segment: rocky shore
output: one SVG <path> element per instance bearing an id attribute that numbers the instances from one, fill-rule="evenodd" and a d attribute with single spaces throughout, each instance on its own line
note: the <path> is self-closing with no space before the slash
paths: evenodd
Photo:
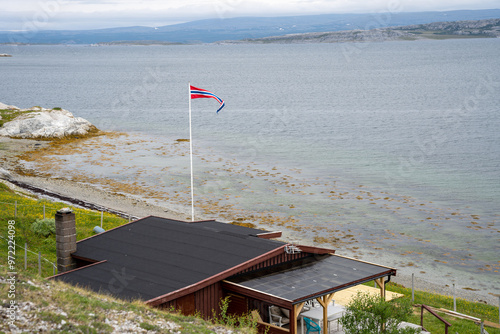
<path id="1" fill-rule="evenodd" d="M 77 182 L 62 178 L 56 178 L 48 176 L 31 175 L 19 173 L 21 164 L 18 157 L 24 153 L 40 150 L 50 145 L 50 141 L 38 139 L 14 138 L 0 135 L 0 149 L 2 153 L 0 160 L 0 178 L 8 182 L 14 182 L 19 185 L 29 185 L 45 191 L 44 193 L 38 191 L 37 196 L 52 198 L 58 200 L 65 198 L 91 204 L 96 209 L 139 218 L 152 215 L 181 220 L 190 220 L 190 212 L 180 212 L 169 207 L 150 203 L 145 200 L 123 194 L 107 192 L 89 183 Z M 498 298 L 468 290 L 456 289 L 456 297 L 474 301 L 483 301 L 497 306 Z M 437 284 L 416 278 L 415 283 L 416 289 L 447 295 L 451 295 L 452 291 L 451 287 Z M 411 288 L 411 275 L 399 274 L 391 280 Z M 308 240 L 299 240 L 303 244 L 313 244 Z M 207 217 L 195 217 L 199 219 L 207 219 Z M 259 228 L 266 228 L 264 225 Z"/>
<path id="2" fill-rule="evenodd" d="M 75 117 L 69 111 L 59 108 L 46 109 L 38 106 L 28 109 L 22 109 L 15 106 L 10 106 L 0 102 L 0 108 L 1 112 L 0 121 L 6 120 L 0 130 L 0 136 L 4 136 L 16 138 L 60 138 L 70 136 L 83 136 L 98 130 L 88 121 L 80 117 Z"/>
<path id="3" fill-rule="evenodd" d="M 100 209 L 109 212 L 120 213 L 124 216 L 129 215 L 133 217 L 144 217 L 150 215 L 160 216 L 167 218 L 183 220 L 190 219 L 188 214 L 181 213 L 173 211 L 168 208 L 150 204 L 146 202 L 128 197 L 124 195 L 112 194 L 88 184 L 79 183 L 59 178 L 20 175 L 17 171 L 20 166 L 18 156 L 24 153 L 41 149 L 49 145 L 49 142 L 45 140 L 23 139 L 18 139 L 0 136 L 0 148 L 4 154 L 0 159 L 0 179 L 32 186 L 41 189 L 46 190 L 46 194 L 34 193 L 38 196 L 60 200 L 60 198 L 64 198 L 76 200 L 91 204 Z"/>
<path id="4" fill-rule="evenodd" d="M 362 42 L 405 41 L 411 40 L 434 39 L 463 38 L 496 38 L 500 37 L 500 19 L 486 19 L 484 20 L 461 21 L 449 22 L 438 22 L 427 24 L 422 24 L 387 28 L 385 27 L 368 30 L 364 30 L 360 29 L 354 30 L 323 32 L 300 33 L 251 39 L 247 39 L 234 41 L 224 41 L 219 43 L 233 44 L 256 43 L 261 43 L 265 44 L 272 43 L 283 44 L 306 43 L 331 43 Z"/>
<path id="5" fill-rule="evenodd" d="M 2 162 L 5 169 L 9 172 L 11 180 L 34 186 L 45 190 L 50 193 L 55 194 L 95 205 L 108 212 L 121 213 L 125 216 L 130 214 L 134 218 L 138 218 L 153 215 L 173 219 L 189 221 L 190 217 L 189 213 L 177 212 L 167 207 L 152 204 L 123 195 L 113 194 L 97 188 L 89 184 L 84 184 L 59 178 L 54 178 L 31 176 L 25 176 L 16 174 L 15 167 L 17 163 L 17 159 L 11 150 L 9 159 L 4 157 Z M 419 278 L 415 278 L 414 285 L 416 289 L 445 295 L 452 295 L 452 287 L 433 283 Z M 498 298 L 493 296 L 478 294 L 477 292 L 460 289 L 456 289 L 456 297 L 472 301 L 479 301 L 494 305 L 498 304 Z M 17 153 L 32 149 L 36 142 L 46 146 L 46 142 L 23 140 L 19 141 L 14 139 L 7 139 L 0 137 L 0 144 L 8 142 L 10 149 L 17 149 Z M 411 275 L 399 273 L 391 281 L 402 285 L 406 287 L 412 287 Z M 313 245 L 310 241 L 301 239 L 300 243 Z M 49 195 L 38 195 L 44 197 L 55 198 Z M 265 228 L 265 226 L 260 226 L 260 228 Z M 202 217 L 198 219 L 203 219 L 206 217 Z M 285 237 L 283 241 L 287 241 Z"/>

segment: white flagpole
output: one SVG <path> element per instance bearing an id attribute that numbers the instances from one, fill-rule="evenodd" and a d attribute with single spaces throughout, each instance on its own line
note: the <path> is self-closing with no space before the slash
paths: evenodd
<path id="1" fill-rule="evenodd" d="M 189 82 L 188 84 L 189 96 L 189 132 L 190 154 L 190 158 L 191 180 L 191 195 L 192 221 L 196 220 L 195 219 L 194 208 L 194 188 L 193 167 L 193 151 L 192 136 L 191 115 L 191 86 Z"/>

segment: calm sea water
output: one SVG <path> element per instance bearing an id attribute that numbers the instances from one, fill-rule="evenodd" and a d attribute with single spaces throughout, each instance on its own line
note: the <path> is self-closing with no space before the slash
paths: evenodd
<path id="1" fill-rule="evenodd" d="M 499 293 L 500 281 L 500 40 L 496 39 L 459 40 L 352 44 L 269 45 L 217 45 L 133 47 L 37 46 L 0 47 L 0 53 L 11 53 L 14 57 L 0 59 L 0 102 L 20 106 L 62 107 L 106 130 L 126 131 L 134 135 L 128 138 L 100 139 L 87 153 L 56 157 L 62 165 L 52 173 L 76 179 L 77 174 L 102 187 L 111 187 L 105 178 L 142 188 L 136 195 L 189 212 L 189 175 L 188 144 L 175 140 L 188 138 L 188 83 L 211 90 L 227 101 L 227 106 L 217 116 L 215 100 L 193 100 L 193 117 L 197 210 L 201 216 L 230 221 L 237 219 L 267 225 L 272 229 L 283 229 L 289 239 L 337 248 L 338 252 L 385 264 L 448 284 L 452 282 L 481 291 Z"/>

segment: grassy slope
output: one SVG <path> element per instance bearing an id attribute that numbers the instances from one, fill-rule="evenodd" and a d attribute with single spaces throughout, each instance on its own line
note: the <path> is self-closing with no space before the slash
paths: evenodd
<path id="1" fill-rule="evenodd" d="M 47 277 L 53 275 L 53 268 L 50 263 L 56 261 L 55 250 L 55 236 L 43 237 L 35 235 L 30 228 L 31 224 L 35 219 L 43 217 L 43 204 L 45 204 L 45 211 L 46 217 L 53 217 L 57 210 L 68 205 L 61 203 L 56 203 L 45 200 L 38 200 L 17 194 L 0 182 L 0 235 L 4 238 L 8 237 L 8 221 L 15 221 L 15 241 L 18 246 L 24 246 L 26 241 L 29 249 L 36 254 L 28 252 L 28 268 L 24 270 L 24 249 L 16 248 L 16 269 L 18 281 L 16 285 L 16 302 L 21 303 L 31 302 L 35 304 L 37 310 L 32 310 L 32 316 L 37 315 L 37 322 L 45 321 L 50 324 L 60 324 L 63 319 L 66 323 L 58 328 L 55 332 L 107 333 L 112 331 L 112 327 L 104 321 L 106 317 L 112 322 L 113 314 L 120 323 L 123 317 L 133 319 L 143 319 L 137 323 L 142 329 L 149 329 L 153 332 L 168 332 L 156 323 L 160 322 L 173 321 L 178 326 L 182 333 L 213 333 L 214 325 L 196 317 L 185 317 L 172 312 L 166 312 L 144 306 L 141 302 L 125 302 L 106 296 L 101 296 L 89 291 L 71 286 L 58 282 L 45 280 L 38 275 L 38 251 L 49 261 L 42 260 L 42 277 Z M 93 235 L 93 226 L 100 226 L 101 213 L 73 208 L 77 218 L 77 240 Z M 125 224 L 127 220 L 105 213 L 103 227 L 108 229 Z M 1 284 L 0 300 L 4 306 L 8 302 L 8 284 Z M 6 239 L 0 239 L 0 255 L 3 260 L 7 258 L 8 245 Z M 8 278 L 6 262 L 2 261 L 0 269 L 0 276 Z M 241 329 L 240 333 L 254 333 L 250 328 Z M 1 330 L 8 332 L 7 322 L 3 322 Z M 17 200 L 17 214 L 14 204 Z M 26 283 L 34 281 L 34 285 Z M 64 312 L 66 316 L 60 314 Z"/>
<path id="2" fill-rule="evenodd" d="M 43 261 L 42 277 L 52 276 L 53 270 L 49 262 L 55 262 L 55 236 L 45 238 L 37 236 L 30 230 L 31 223 L 37 218 L 42 218 L 43 212 L 43 204 L 45 204 L 46 217 L 53 217 L 57 210 L 67 205 L 60 203 L 55 203 L 45 200 L 36 200 L 13 192 L 0 182 L 0 235 L 5 238 L 7 234 L 7 221 L 16 220 L 16 245 L 23 245 L 27 242 L 28 248 L 36 254 L 28 253 L 28 269 L 24 271 L 24 250 L 17 249 L 17 270 L 30 277 L 38 274 L 37 255 L 39 251 L 48 261 Z M 457 299 L 457 311 L 471 316 L 498 323 L 498 307 Z M 100 225 L 100 213 L 87 210 L 74 209 L 77 219 L 77 236 L 78 240 L 85 238 L 93 234 L 92 230 L 94 226 Z M 415 294 L 415 303 L 427 305 L 438 308 L 453 309 L 453 298 L 444 296 L 418 291 Z M 86 297 L 73 296 L 76 300 L 90 298 L 84 304 L 89 306 L 85 312 L 99 313 L 99 309 L 107 309 L 116 307 L 120 309 L 128 307 L 126 302 L 115 301 L 100 305 L 99 298 L 92 299 L 90 293 L 77 290 L 77 294 L 85 294 Z M 475 333 L 479 332 L 479 327 L 470 321 L 457 319 L 447 316 L 443 317 L 452 324 L 451 333 Z M 444 326 L 432 316 L 425 315 L 424 326 L 433 333 L 444 333 Z M 108 229 L 125 224 L 127 220 L 108 214 L 104 214 L 104 228 Z M 411 290 L 394 284 L 389 284 L 389 290 L 405 294 L 405 298 L 411 298 Z M 0 239 L 0 255 L 6 259 L 7 243 L 4 239 Z M 416 312 L 411 322 L 420 324 L 420 310 L 416 308 Z M 61 296 L 54 295 L 54 301 L 64 299 L 61 304 L 70 303 Z M 500 334 L 500 329 L 487 328 L 490 334 Z M 77 312 L 75 319 L 84 319 L 85 315 Z M 13 204 L 16 200 L 18 204 L 17 215 L 14 218 L 15 208 Z M 134 303 L 129 307 L 140 308 L 140 303 Z M 37 289 L 26 287 L 27 291 Z M 50 303 L 50 298 L 43 303 Z M 2 298 L 6 295 L 2 292 Z M 68 286 L 63 289 L 70 289 Z M 79 324 L 77 320 L 74 324 Z M 94 306 L 96 310 L 92 311 Z"/>
<path id="3" fill-rule="evenodd" d="M 498 307 L 491 305 L 487 305 L 480 303 L 472 302 L 458 298 L 456 300 L 457 312 L 491 322 L 498 323 Z M 449 310 L 453 310 L 453 298 L 451 297 L 416 290 L 414 294 L 415 298 L 415 304 L 422 304 L 430 306 L 434 308 L 441 308 Z M 449 328 L 449 333 L 458 333 L 462 334 L 471 333 L 480 333 L 479 326 L 469 320 L 460 319 L 439 313 L 445 320 L 453 325 Z M 444 324 L 426 311 L 424 311 L 424 327 L 429 331 L 434 334 L 444 333 Z M 404 294 L 406 298 L 411 298 L 411 288 L 406 288 L 396 284 L 390 283 L 387 288 L 388 290 Z M 415 307 L 415 311 L 409 322 L 420 324 L 420 307 Z M 488 334 L 500 334 L 500 329 L 487 327 Z"/>
<path id="4" fill-rule="evenodd" d="M 27 333 L 37 331 L 41 326 L 43 332 L 60 333 L 99 333 L 126 332 L 169 333 L 227 333 L 229 328 L 225 325 L 205 321 L 196 316 L 184 316 L 172 311 L 168 312 L 149 307 L 138 301 L 132 302 L 127 302 L 55 281 L 49 281 L 28 273 L 21 273 L 17 278 L 15 293 L 15 300 L 22 310 L 16 315 L 24 320 L 15 321 L 16 326 Z M 1 284 L 0 291 L 3 306 L 8 303 L 9 284 Z M 248 334 L 255 333 L 251 328 L 236 329 L 230 328 L 236 333 Z M 6 333 L 10 332 L 8 321 L 3 321 L 0 327 L 0 333 Z M 6 266 L 1 266 L 0 275 L 6 278 Z"/>

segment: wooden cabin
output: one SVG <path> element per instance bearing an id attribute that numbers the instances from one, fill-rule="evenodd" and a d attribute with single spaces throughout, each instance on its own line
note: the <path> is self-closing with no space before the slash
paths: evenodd
<path id="1" fill-rule="evenodd" d="M 70 254 L 76 268 L 52 277 L 54 279 L 89 288 L 97 292 L 107 293 L 123 299 L 139 299 L 152 306 L 168 309 L 172 307 L 186 314 L 198 313 L 208 319 L 219 313 L 221 300 L 229 295 L 229 312 L 235 314 L 252 312 L 260 322 L 260 328 L 270 327 L 269 333 L 297 333 L 299 315 L 309 301 L 316 300 L 322 305 L 325 314 L 335 292 L 369 281 L 376 281 L 384 295 L 385 284 L 397 271 L 393 269 L 337 255 L 334 250 L 315 247 L 292 245 L 272 239 L 281 237 L 281 232 L 271 232 L 213 221 L 186 222 L 150 216 L 138 220 L 87 238 L 76 243 L 76 251 Z M 288 316 L 288 324 L 277 322 L 270 313 L 271 307 L 279 307 Z"/>

